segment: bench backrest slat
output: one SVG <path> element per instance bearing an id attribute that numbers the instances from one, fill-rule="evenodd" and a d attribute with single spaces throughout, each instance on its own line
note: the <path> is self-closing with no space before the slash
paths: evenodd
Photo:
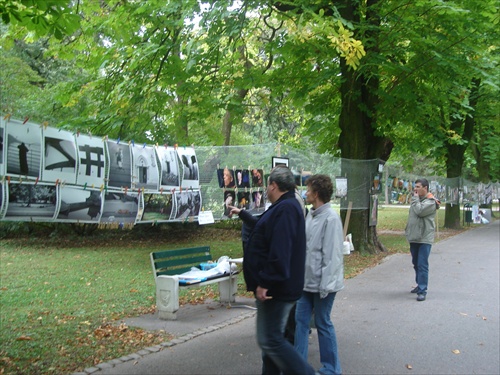
<path id="1" fill-rule="evenodd" d="M 177 275 L 191 270 L 192 267 L 199 267 L 200 263 L 206 262 L 212 260 L 209 246 L 203 246 L 194 248 L 178 249 L 155 252 L 150 253 L 151 261 L 155 277 L 161 275 Z"/>

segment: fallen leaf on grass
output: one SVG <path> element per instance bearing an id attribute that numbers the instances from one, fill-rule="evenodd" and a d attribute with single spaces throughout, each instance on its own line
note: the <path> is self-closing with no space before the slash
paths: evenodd
<path id="1" fill-rule="evenodd" d="M 460 351 L 457 349 L 453 350 L 452 349 L 452 353 L 456 354 L 460 354 Z"/>
<path id="2" fill-rule="evenodd" d="M 32 340 L 32 338 L 28 336 L 22 335 L 15 340 L 20 341 L 27 341 Z"/>

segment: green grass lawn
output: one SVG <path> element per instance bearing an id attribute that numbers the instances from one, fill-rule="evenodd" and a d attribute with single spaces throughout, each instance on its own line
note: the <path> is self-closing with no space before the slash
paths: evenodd
<path id="1" fill-rule="evenodd" d="M 215 259 L 223 255 L 242 257 L 239 223 L 235 221 L 204 227 L 193 224 L 174 226 L 139 227 L 129 231 L 98 231 L 91 236 L 81 237 L 68 233 L 43 236 L 39 234 L 19 239 L 0 240 L 0 374 L 58 374 L 74 372 L 127 354 L 172 338 L 168 332 L 148 332 L 118 324 L 121 318 L 155 312 L 155 287 L 149 257 L 151 251 L 203 245 L 210 245 Z M 379 237 L 388 250 L 387 254 L 361 255 L 355 252 L 345 258 L 346 277 L 351 277 L 376 264 L 384 257 L 390 254 L 407 251 L 407 245 L 402 232 L 409 212 L 401 208 L 381 208 L 379 212 Z M 211 286 L 181 292 L 181 303 L 203 303 L 204 299 L 217 297 Z M 239 292 L 245 294 L 243 279 L 240 274 Z M 444 210 L 440 210 L 440 223 L 444 223 Z"/>

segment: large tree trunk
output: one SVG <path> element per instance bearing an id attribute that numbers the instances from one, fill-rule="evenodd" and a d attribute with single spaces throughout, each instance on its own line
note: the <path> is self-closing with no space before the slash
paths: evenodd
<path id="1" fill-rule="evenodd" d="M 472 138 L 474 131 L 475 120 L 471 113 L 462 120 L 458 118 L 453 118 L 450 123 L 450 130 L 451 130 L 461 135 L 463 142 L 459 144 L 450 142 L 446 143 L 446 148 L 447 152 L 446 159 L 447 178 L 457 178 L 461 177 L 463 165 L 465 158 L 465 152 Z M 445 220 L 444 227 L 454 229 L 461 228 L 460 212 L 460 208 L 459 204 L 451 204 L 447 203 L 446 205 Z M 470 107 L 475 108 L 477 104 L 480 80 L 472 79 L 471 91 L 469 97 L 469 103 Z"/>
<path id="2" fill-rule="evenodd" d="M 339 140 L 342 160 L 342 176 L 347 177 L 348 193 L 347 199 L 343 201 L 341 214 L 345 222 L 346 210 L 349 201 L 353 202 L 353 207 L 347 232 L 352 234 L 353 243 L 356 250 L 369 253 L 375 253 L 386 250 L 378 239 L 375 226 L 369 226 L 370 208 L 370 190 L 374 176 L 377 172 L 379 158 L 385 161 L 389 158 L 393 145 L 388 139 L 374 135 L 377 123 L 376 108 L 379 100 L 376 94 L 379 87 L 378 73 L 368 69 L 377 69 L 376 67 L 368 68 L 363 66 L 364 72 L 355 71 L 347 66 L 342 58 L 341 63 L 342 82 L 341 87 L 341 110 L 339 121 L 341 132 Z M 347 20 L 359 22 L 359 15 L 363 14 L 357 2 L 346 0 L 341 7 L 341 15 Z M 366 14 L 366 21 L 372 26 L 372 30 L 376 30 L 380 23 L 379 17 L 368 10 Z M 378 45 L 374 41 L 372 45 L 364 46 L 368 53 L 376 51 Z M 372 40 L 378 40 L 377 31 L 372 31 L 368 36 Z M 372 164 L 368 163 L 357 163 L 353 164 L 352 160 L 373 160 Z M 371 5 L 377 1 L 370 1 L 368 5 Z"/>

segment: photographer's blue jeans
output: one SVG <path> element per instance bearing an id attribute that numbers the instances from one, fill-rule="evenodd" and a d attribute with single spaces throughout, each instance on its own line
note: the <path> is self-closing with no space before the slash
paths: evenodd
<path id="1" fill-rule="evenodd" d="M 303 358 L 307 360 L 308 356 L 308 343 L 310 328 L 311 315 L 314 311 L 314 320 L 318 335 L 321 367 L 318 372 L 325 375 L 342 374 L 342 371 L 338 354 L 338 349 L 335 329 L 331 319 L 331 312 L 335 298 L 336 293 L 331 293 L 326 297 L 321 299 L 319 293 L 312 293 L 304 291 L 302 296 L 297 303 L 295 319 L 296 323 L 295 338 L 295 349 L 300 353 Z"/>
<path id="2" fill-rule="evenodd" d="M 418 243 L 410 243 L 410 250 L 412 257 L 412 261 L 415 272 L 415 278 L 418 288 L 417 293 L 426 295 L 428 286 L 429 266 L 429 258 L 431 250 L 431 244 Z"/>
<path id="3" fill-rule="evenodd" d="M 275 299 L 270 299 L 263 302 L 256 299 L 257 313 L 257 342 L 262 351 L 262 359 L 263 361 L 262 374 L 269 375 L 273 374 L 294 375 L 311 375 L 315 373 L 314 369 L 299 354 L 285 337 L 285 327 L 290 312 L 296 301 L 282 301 Z"/>

